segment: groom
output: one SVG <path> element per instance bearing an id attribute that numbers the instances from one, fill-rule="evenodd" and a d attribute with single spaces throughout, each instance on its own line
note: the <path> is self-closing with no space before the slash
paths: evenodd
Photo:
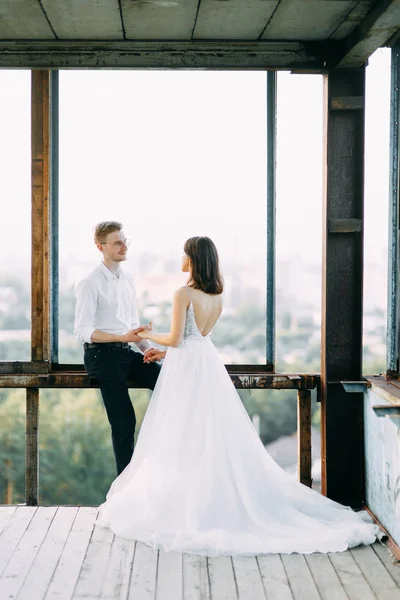
<path id="1" fill-rule="evenodd" d="M 129 241 L 124 234 L 121 223 L 110 221 L 98 223 L 95 229 L 94 240 L 98 249 L 102 254 L 102 261 L 98 267 L 78 284 L 76 291 L 76 305 L 74 331 L 77 338 L 84 344 L 84 363 L 88 374 L 98 380 L 104 404 L 111 427 L 112 439 L 117 471 L 119 475 L 129 463 L 133 454 L 136 417 L 129 395 L 127 380 L 132 378 L 138 387 L 154 389 L 161 367 L 156 361 L 163 357 L 165 353 L 151 347 L 147 341 L 140 339 L 137 333 L 145 328 L 139 324 L 135 283 L 131 274 L 121 269 L 120 265 L 126 258 Z M 133 350 L 130 345 L 131 341 L 145 354 Z"/>

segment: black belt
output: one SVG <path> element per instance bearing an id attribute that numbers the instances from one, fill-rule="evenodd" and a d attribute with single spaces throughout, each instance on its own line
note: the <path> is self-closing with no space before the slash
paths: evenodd
<path id="1" fill-rule="evenodd" d="M 129 344 L 125 342 L 114 342 L 94 343 L 86 343 L 86 341 L 83 345 L 85 350 L 90 349 L 102 347 L 109 347 L 126 348 L 130 345 Z"/>

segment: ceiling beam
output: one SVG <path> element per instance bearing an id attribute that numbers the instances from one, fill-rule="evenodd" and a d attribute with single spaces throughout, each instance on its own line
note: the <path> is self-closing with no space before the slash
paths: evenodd
<path id="1" fill-rule="evenodd" d="M 378 48 L 386 45 L 391 38 L 393 39 L 400 30 L 400 0 L 379 0 L 368 13 L 364 19 L 343 41 L 339 46 L 339 51 L 332 56 L 332 60 L 327 63 L 330 68 L 358 68 L 364 66 L 367 62 L 370 55 Z"/>
<path id="2" fill-rule="evenodd" d="M 322 72 L 325 62 L 326 44 L 285 41 L 229 42 L 199 42 L 195 41 L 183 42 L 81 41 L 0 41 L 0 68 L 55 69 L 108 69 L 220 69 L 233 70 L 250 69 L 280 69 L 301 72 Z"/>

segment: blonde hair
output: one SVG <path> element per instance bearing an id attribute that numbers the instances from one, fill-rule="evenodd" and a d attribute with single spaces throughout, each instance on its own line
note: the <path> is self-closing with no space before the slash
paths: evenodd
<path id="1" fill-rule="evenodd" d="M 105 221 L 97 224 L 94 229 L 94 240 L 96 244 L 104 242 L 108 234 L 112 233 L 115 231 L 119 231 L 124 227 L 120 222 L 112 221 Z"/>

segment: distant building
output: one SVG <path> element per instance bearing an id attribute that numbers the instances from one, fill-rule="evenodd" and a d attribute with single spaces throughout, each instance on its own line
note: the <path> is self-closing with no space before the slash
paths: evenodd
<path id="1" fill-rule="evenodd" d="M 265 446 L 265 448 L 278 465 L 293 476 L 297 476 L 298 449 L 297 444 L 297 431 L 293 434 L 288 436 L 283 436 Z M 317 491 L 321 491 L 321 432 L 316 428 L 311 426 L 312 446 L 312 476 L 313 482 L 312 487 Z"/>

